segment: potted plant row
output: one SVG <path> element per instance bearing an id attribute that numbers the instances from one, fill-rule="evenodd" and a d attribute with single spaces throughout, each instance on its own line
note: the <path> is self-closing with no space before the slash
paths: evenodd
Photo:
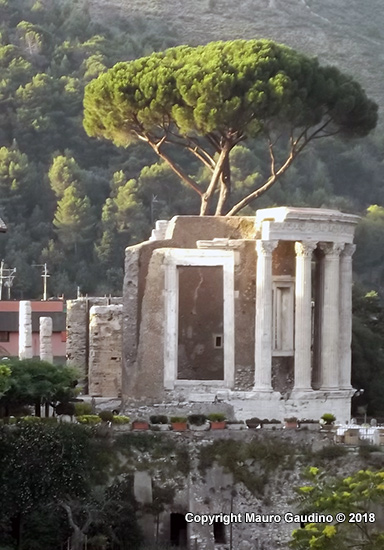
<path id="1" fill-rule="evenodd" d="M 333 428 L 336 418 L 332 413 L 325 413 L 321 416 L 320 421 L 320 428 L 323 430 L 327 431 L 331 431 Z"/>
<path id="2" fill-rule="evenodd" d="M 170 418 L 171 426 L 173 431 L 183 431 L 187 430 L 187 418 L 182 416 L 173 416 Z"/>
<path id="3" fill-rule="evenodd" d="M 209 430 L 210 426 L 210 424 L 207 420 L 207 416 L 203 414 L 192 414 L 188 416 L 188 422 L 189 428 L 193 431 L 204 431 Z"/>
<path id="4" fill-rule="evenodd" d="M 288 429 L 296 429 L 298 426 L 298 421 L 297 417 L 293 417 L 295 416 L 291 417 L 284 418 L 284 423 L 285 423 L 284 427 Z"/>
<path id="5" fill-rule="evenodd" d="M 149 430 L 149 423 L 147 420 L 140 418 L 138 418 L 132 421 L 132 430 L 143 431 Z"/>
<path id="6" fill-rule="evenodd" d="M 211 430 L 224 429 L 226 428 L 226 418 L 224 414 L 222 413 L 211 413 L 207 415 L 207 417 L 210 422 L 210 426 Z"/>
<path id="7" fill-rule="evenodd" d="M 168 431 L 169 429 L 169 424 L 168 417 L 165 415 L 152 415 L 151 417 L 150 415 L 151 428 L 155 431 Z"/>

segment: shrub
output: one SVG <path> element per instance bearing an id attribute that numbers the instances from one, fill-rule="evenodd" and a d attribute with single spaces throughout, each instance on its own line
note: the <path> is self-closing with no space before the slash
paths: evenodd
<path id="1" fill-rule="evenodd" d="M 101 423 L 101 419 L 98 415 L 94 415 L 88 414 L 90 415 L 81 415 L 77 416 L 77 421 L 82 424 L 94 425 L 100 423 Z"/>
<path id="2" fill-rule="evenodd" d="M 212 413 L 208 414 L 208 419 L 213 422 L 222 422 L 226 420 L 225 414 L 221 413 Z"/>
<path id="3" fill-rule="evenodd" d="M 185 423 L 187 422 L 187 418 L 185 417 L 174 416 L 170 418 L 171 423 Z"/>
<path id="4" fill-rule="evenodd" d="M 363 443 L 359 448 L 359 456 L 363 458 L 368 458 L 372 452 L 380 452 L 382 451 L 380 447 L 380 446 L 375 445 L 368 443 Z"/>
<path id="5" fill-rule="evenodd" d="M 75 416 L 79 416 L 90 415 L 92 414 L 92 406 L 90 403 L 82 402 L 77 402 L 79 403 L 75 403 Z"/>
<path id="6" fill-rule="evenodd" d="M 4 417 L 2 420 L 3 424 L 16 424 L 16 423 L 18 419 L 16 417 L 12 416 L 8 417 Z"/>
<path id="7" fill-rule="evenodd" d="M 331 413 L 324 413 L 321 417 L 321 421 L 322 419 L 325 424 L 332 424 L 336 419 L 336 417 Z"/>
<path id="8" fill-rule="evenodd" d="M 168 417 L 165 415 L 152 415 L 151 417 L 150 415 L 150 420 L 151 424 L 168 424 Z"/>
<path id="9" fill-rule="evenodd" d="M 290 423 L 298 422 L 296 421 L 298 420 L 297 417 L 288 417 L 283 419 L 285 420 L 283 421 Z"/>
<path id="10" fill-rule="evenodd" d="M 249 428 L 255 428 L 260 425 L 260 426 L 262 425 L 262 421 L 260 418 L 256 417 L 252 417 L 252 418 L 246 420 L 246 423 Z"/>
<path id="11" fill-rule="evenodd" d="M 102 421 L 107 422 L 113 422 L 114 415 L 113 415 L 112 411 L 106 410 L 102 411 L 98 414 L 98 415 Z"/>
<path id="12" fill-rule="evenodd" d="M 336 445 L 331 445 L 325 447 L 316 453 L 317 456 L 321 459 L 329 460 L 333 460 L 346 455 L 348 453 L 347 448 Z"/>
<path id="13" fill-rule="evenodd" d="M 32 424 L 33 423 L 37 423 L 41 422 L 42 419 L 40 417 L 34 416 L 23 416 L 25 417 L 20 417 L 18 420 L 18 422 L 23 422 Z"/>
<path id="14" fill-rule="evenodd" d="M 113 419 L 113 423 L 116 424 L 128 424 L 130 421 L 130 417 L 121 415 L 122 416 L 118 415 L 120 416 L 114 416 Z"/>
<path id="15" fill-rule="evenodd" d="M 42 423 L 48 425 L 56 425 L 58 422 L 58 418 L 56 417 L 42 417 L 41 420 Z"/>
<path id="16" fill-rule="evenodd" d="M 203 414 L 192 414 L 188 416 L 188 420 L 189 424 L 193 425 L 200 426 L 204 425 L 207 419 L 207 416 Z"/>

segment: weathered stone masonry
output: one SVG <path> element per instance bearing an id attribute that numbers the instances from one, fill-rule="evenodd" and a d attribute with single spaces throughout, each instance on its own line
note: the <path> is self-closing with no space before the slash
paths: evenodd
<path id="1" fill-rule="evenodd" d="M 351 319 L 351 291 L 353 236 L 358 217 L 331 210 L 282 207 L 257 211 L 255 218 L 223 218 L 177 217 L 157 229 L 152 240 L 127 249 L 124 287 L 123 340 L 123 400 L 128 403 L 187 401 L 198 402 L 223 400 L 231 404 L 238 419 L 257 415 L 264 418 L 291 416 L 317 418 L 325 412 L 333 412 L 341 421 L 350 417 Z"/>
<path id="2" fill-rule="evenodd" d="M 87 298 L 67 301 L 67 364 L 79 368 L 81 375 L 81 382 L 85 393 L 98 397 L 119 397 L 121 393 L 121 376 L 122 370 L 121 366 L 122 344 L 122 313 L 121 298 Z"/>

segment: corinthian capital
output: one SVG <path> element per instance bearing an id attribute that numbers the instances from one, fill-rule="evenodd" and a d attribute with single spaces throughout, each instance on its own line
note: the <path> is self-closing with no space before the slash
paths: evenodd
<path id="1" fill-rule="evenodd" d="M 347 243 L 347 245 L 346 243 L 342 252 L 342 256 L 348 258 L 352 258 L 352 256 L 354 253 L 356 249 L 356 245 Z"/>
<path id="2" fill-rule="evenodd" d="M 256 249 L 258 256 L 262 255 L 263 256 L 267 256 L 271 255 L 273 251 L 276 247 L 279 241 L 275 240 L 270 241 L 262 240 L 257 240 L 256 243 Z"/>
<path id="3" fill-rule="evenodd" d="M 340 256 L 340 254 L 344 248 L 344 243 L 336 243 L 333 242 L 329 243 L 319 243 L 319 247 L 324 253 L 326 257 L 332 258 L 336 258 Z"/>
<path id="4" fill-rule="evenodd" d="M 317 246 L 317 242 L 311 241 L 299 241 L 295 242 L 295 248 L 296 256 L 299 257 L 311 257 L 313 252 Z"/>

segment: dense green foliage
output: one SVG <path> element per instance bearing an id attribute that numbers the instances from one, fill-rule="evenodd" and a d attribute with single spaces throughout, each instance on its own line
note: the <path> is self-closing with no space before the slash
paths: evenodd
<path id="1" fill-rule="evenodd" d="M 215 192 L 218 193 L 216 214 L 235 214 L 268 190 L 288 168 L 299 154 L 312 140 L 337 133 L 364 136 L 375 127 L 377 119 L 377 105 L 367 98 L 361 87 L 348 76 L 342 74 L 335 67 L 321 67 L 316 60 L 304 56 L 289 48 L 267 40 L 237 40 L 230 42 L 215 42 L 193 48 L 180 46 L 127 63 L 120 63 L 87 85 L 84 98 L 84 126 L 89 135 L 105 137 L 118 145 L 128 145 L 135 139 L 148 143 L 158 156 L 169 165 L 185 184 L 194 190 L 201 198 L 201 215 L 211 214 Z M 231 193 L 230 151 L 247 137 L 265 136 L 271 162 L 270 170 L 253 189 L 246 189 L 246 197 L 229 207 L 225 205 Z M 173 160 L 170 152 L 171 146 L 179 147 L 195 156 L 212 173 L 207 187 L 201 186 Z M 276 160 L 275 143 L 285 135 L 288 149 L 280 162 Z"/>
<path id="2" fill-rule="evenodd" d="M 154 29 L 138 18 L 120 29 L 117 22 L 116 27 L 108 29 L 92 22 L 85 2 L 24 0 L 2 0 L 0 8 L 0 214 L 8 225 L 8 234 L 0 240 L 0 253 L 7 265 L 18 268 L 11 295 L 17 298 L 39 296 L 42 288 L 39 270 L 31 264 L 47 262 L 50 274 L 49 295 L 75 296 L 78 285 L 83 293 L 121 292 L 123 254 L 125 246 L 148 235 L 150 230 L 152 194 L 149 190 L 146 208 L 142 209 L 136 181 L 143 167 L 154 162 L 150 156 L 141 157 L 140 148 L 132 152 L 130 160 L 124 159 L 109 146 L 91 141 L 82 128 L 82 100 L 84 84 L 121 59 L 133 58 L 146 52 L 174 44 L 173 29 L 159 25 Z M 152 209 L 152 216 L 158 216 L 159 207 Z"/>
<path id="3" fill-rule="evenodd" d="M 136 523 L 135 511 L 136 507 L 133 495 L 131 477 L 122 475 L 105 486 L 111 462 L 111 451 L 105 449 L 105 440 L 95 437 L 90 428 L 69 424 L 49 425 L 22 423 L 16 426 L 0 427 L 0 490 L 2 497 L 2 505 L 0 511 L 0 545 L 25 550 L 41 549 L 56 550 L 70 538 L 72 550 L 82 549 L 86 534 L 91 545 L 94 537 L 104 537 L 113 550 L 135 549 L 142 538 Z"/>
<path id="4" fill-rule="evenodd" d="M 345 478 L 331 478 L 317 468 L 312 467 L 307 470 L 307 478 L 311 483 L 299 488 L 299 504 L 302 514 L 308 514 L 315 513 L 336 515 L 342 513 L 346 516 L 344 520 L 340 522 L 336 520 L 325 523 L 309 522 L 304 527 L 294 531 L 291 547 L 297 550 L 307 550 L 311 549 L 326 550 L 343 550 L 352 549 L 361 550 L 365 549 L 378 550 L 383 548 L 384 540 L 384 533 L 378 520 L 384 504 L 384 472 L 360 471 Z"/>
<path id="5" fill-rule="evenodd" d="M 6 365 L 2 364 L 0 364 L 0 397 L 8 390 L 10 383 L 10 378 L 11 372 L 10 368 Z"/>
<path id="6" fill-rule="evenodd" d="M 247 441 L 243 441 L 223 439 L 217 440 L 210 444 L 206 445 L 200 449 L 198 468 L 203 475 L 207 468 L 213 467 L 215 463 L 233 474 L 235 482 L 244 484 L 250 492 L 261 497 L 263 496 L 265 487 L 273 474 L 281 476 L 283 471 L 293 469 L 295 462 L 295 450 L 290 441 L 284 440 L 281 436 L 268 438 L 264 436 Z"/>
<path id="7" fill-rule="evenodd" d="M 67 402 L 75 397 L 75 390 L 78 374 L 76 370 L 72 368 L 54 365 L 44 361 L 32 359 L 30 360 L 8 360 L 6 365 L 1 365 L 0 368 L 6 368 L 9 372 L 5 389 L 0 397 L 0 410 L 3 416 L 8 416 L 23 408 L 33 405 L 35 408 L 35 414 L 40 417 L 40 409 L 41 405 L 50 404 L 55 404 L 58 402 Z"/>
<path id="8" fill-rule="evenodd" d="M 87 536 L 88 547 L 94 550 L 105 547 L 99 541 L 112 550 L 136 550 L 143 538 L 137 524 L 137 513 L 158 515 L 172 503 L 178 491 L 185 487 L 185 482 L 190 470 L 189 452 L 186 443 L 156 434 L 141 434 L 129 433 L 112 436 L 113 432 L 101 427 L 88 427 L 71 424 L 48 425 L 41 423 L 21 422 L 15 425 L 0 426 L 0 489 L 3 504 L 0 508 L 0 547 L 17 548 L 21 550 L 56 550 L 64 544 L 73 550 L 82 550 Z M 139 469 L 148 471 L 152 478 L 153 502 L 139 506 L 133 497 L 133 473 Z"/>

